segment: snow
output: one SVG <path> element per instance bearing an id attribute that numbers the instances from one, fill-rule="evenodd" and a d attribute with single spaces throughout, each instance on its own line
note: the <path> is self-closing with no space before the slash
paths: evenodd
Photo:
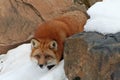
<path id="1" fill-rule="evenodd" d="M 87 12 L 90 17 L 90 19 L 88 19 L 84 29 L 86 32 L 91 31 L 95 32 L 94 31 L 104 34 L 114 34 L 118 32 L 120 32 L 120 21 L 119 23 L 120 19 L 120 8 L 119 10 L 120 6 L 120 0 L 103 0 L 102 2 L 98 2 L 93 5 L 93 6 L 89 8 Z"/>
<path id="2" fill-rule="evenodd" d="M 56 80 L 54 79 L 61 80 L 67 80 L 66 76 L 65 75 L 63 65 L 64 67 L 64 60 L 63 60 L 57 65 L 53 68 L 54 69 L 48 70 L 45 66 L 42 70 L 34 61 L 32 61 L 30 57 L 31 49 L 31 45 L 29 44 L 25 44 L 21 45 L 14 49 L 8 51 L 8 53 L 0 56 L 0 80 L 49 80 L 47 79 L 52 80 Z"/>

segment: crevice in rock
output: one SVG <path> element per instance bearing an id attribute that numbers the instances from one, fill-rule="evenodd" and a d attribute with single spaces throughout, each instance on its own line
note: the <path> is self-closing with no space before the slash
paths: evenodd
<path id="1" fill-rule="evenodd" d="M 90 4 L 88 0 L 74 0 L 74 3 L 76 3 L 80 5 L 85 5 L 85 6 L 87 9 L 90 8 L 91 5 Z"/>
<path id="2" fill-rule="evenodd" d="M 13 0 L 9 0 L 10 3 L 13 11 L 17 14 L 19 14 L 18 10 L 17 10 L 12 1 Z"/>
<path id="3" fill-rule="evenodd" d="M 20 1 L 14 0 L 16 4 L 21 3 L 19 4 L 23 4 L 31 8 L 38 17 L 40 17 L 41 20 L 44 21 L 46 20 L 42 17 L 41 13 L 33 6 L 33 5 L 22 0 Z M 12 7 L 16 13 L 19 13 L 14 5 L 13 6 L 12 0 L 9 0 Z"/>
<path id="4" fill-rule="evenodd" d="M 35 13 L 37 15 L 41 18 L 42 21 L 46 21 L 45 20 L 42 16 L 41 14 L 33 5 L 22 0 L 22 3 L 30 7 Z"/>

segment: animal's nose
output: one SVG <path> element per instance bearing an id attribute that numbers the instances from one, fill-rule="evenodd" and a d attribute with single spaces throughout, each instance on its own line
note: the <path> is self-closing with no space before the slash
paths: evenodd
<path id="1" fill-rule="evenodd" d="M 49 70 L 55 66 L 56 65 L 49 65 L 51 66 L 47 66 L 47 67 Z"/>
<path id="2" fill-rule="evenodd" d="M 43 64 L 38 65 L 42 68 L 43 66 Z"/>

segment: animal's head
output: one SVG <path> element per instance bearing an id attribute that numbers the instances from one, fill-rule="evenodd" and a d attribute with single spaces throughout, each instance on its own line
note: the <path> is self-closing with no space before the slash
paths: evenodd
<path id="1" fill-rule="evenodd" d="M 42 69 L 43 66 L 47 66 L 48 68 L 49 69 L 57 64 L 58 64 L 58 63 L 60 60 L 60 56 L 58 52 L 58 45 L 57 41 L 53 40 L 39 40 L 33 39 L 31 40 L 32 48 L 31 58 L 37 61 L 37 62 Z"/>

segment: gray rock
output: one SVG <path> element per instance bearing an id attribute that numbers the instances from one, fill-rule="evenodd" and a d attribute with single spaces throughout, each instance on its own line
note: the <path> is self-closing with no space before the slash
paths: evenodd
<path id="1" fill-rule="evenodd" d="M 64 51 L 65 67 L 65 71 L 67 76 L 69 80 L 120 80 L 120 46 L 120 33 L 115 34 L 111 34 L 105 35 L 105 36 L 99 33 L 93 32 L 85 32 L 78 34 L 74 35 L 66 40 L 65 45 Z"/>

